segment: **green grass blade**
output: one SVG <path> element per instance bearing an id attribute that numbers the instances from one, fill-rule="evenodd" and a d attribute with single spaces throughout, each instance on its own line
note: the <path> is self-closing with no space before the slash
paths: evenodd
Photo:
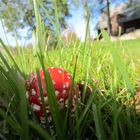
<path id="1" fill-rule="evenodd" d="M 16 122 L 9 116 L 7 116 L 7 114 L 3 111 L 0 109 L 0 116 L 3 117 L 4 121 L 5 119 L 9 125 L 11 125 L 12 128 L 15 129 L 18 134 L 21 134 L 22 132 L 21 126 Z"/>
<path id="2" fill-rule="evenodd" d="M 44 56 L 45 48 L 45 42 L 44 44 L 45 38 L 43 38 L 43 31 L 44 33 L 43 26 L 43 22 L 41 21 L 41 17 L 38 10 L 38 1 L 37 0 L 33 0 L 35 14 L 36 22 L 36 34 L 37 40 L 36 41 L 37 45 L 37 49 L 38 49 L 40 54 L 43 56 Z"/>
<path id="3" fill-rule="evenodd" d="M 46 107 L 44 99 L 42 85 L 41 80 L 39 72 L 39 70 L 35 71 L 37 72 L 38 82 L 40 93 L 41 100 L 42 104 L 42 106 L 45 118 L 47 131 L 50 133 L 49 123 L 48 120 L 48 116 L 46 112 Z"/>
<path id="4" fill-rule="evenodd" d="M 10 52 L 10 46 L 7 35 L 6 36 L 6 32 L 3 20 L 0 18 L 0 21 L 2 25 L 2 30 L 3 28 L 4 35 L 6 39 L 7 45 L 8 43 L 9 50 Z"/>
<path id="5" fill-rule="evenodd" d="M 62 138 L 62 125 L 61 127 L 62 122 L 60 116 L 61 116 L 60 113 L 57 103 L 55 93 L 53 84 L 49 73 L 46 69 L 46 67 L 45 67 L 43 62 L 43 58 L 40 58 L 39 55 L 38 55 L 40 62 L 41 63 L 44 74 L 45 83 L 47 96 L 48 96 L 48 100 L 50 108 L 51 113 L 53 120 L 57 135 L 57 139 L 61 140 Z"/>
<path id="6" fill-rule="evenodd" d="M 82 131 L 80 129 L 82 124 L 83 127 L 83 122 L 86 122 L 84 121 L 83 121 L 86 116 L 87 115 L 90 108 L 93 102 L 93 100 L 96 95 L 96 91 L 92 93 L 91 94 L 84 109 L 82 111 L 79 118 L 76 123 L 76 126 L 73 130 L 71 134 L 69 139 L 72 139 L 70 138 L 74 136 L 72 135 L 74 135 L 76 131 L 81 131 L 80 134 Z"/>
<path id="7" fill-rule="evenodd" d="M 114 60 L 114 63 L 117 68 L 119 72 L 122 76 L 124 80 L 125 84 L 126 82 L 127 89 L 131 91 L 133 94 L 134 92 L 134 88 L 130 81 L 129 76 L 126 70 L 126 68 L 122 60 L 117 52 L 117 51 L 110 40 L 110 39 L 106 32 L 104 31 L 102 31 L 102 33 L 107 43 L 108 47 L 109 48 L 111 53 Z"/>
<path id="8" fill-rule="evenodd" d="M 44 140 L 52 140 L 52 139 L 48 132 L 45 130 L 39 125 L 32 121 L 27 122 L 29 123 L 30 128 L 37 132 L 43 139 Z"/>
<path id="9" fill-rule="evenodd" d="M 89 98 L 85 107 L 83 111 L 82 110 L 82 114 L 81 114 L 79 119 L 77 125 L 80 126 L 87 113 L 88 112 L 90 107 L 93 102 L 93 100 L 96 95 L 96 93 L 91 93 L 90 98 Z"/>
<path id="10" fill-rule="evenodd" d="M 86 55 L 86 51 L 88 46 L 87 43 L 88 36 L 89 30 L 90 14 L 89 16 L 88 14 L 88 18 L 86 26 L 86 31 L 84 43 L 83 48 L 83 59 L 82 57 L 83 61 L 82 59 L 81 73 L 83 72 L 84 66 Z"/>
<path id="11" fill-rule="evenodd" d="M 4 134 L 3 136 L 0 132 L 0 136 L 1 140 L 7 140 L 4 136 Z"/>
<path id="12" fill-rule="evenodd" d="M 9 76 L 9 80 L 11 79 L 11 81 L 9 81 L 11 85 L 13 87 L 14 85 L 14 90 L 17 96 L 19 96 L 20 100 L 20 106 L 19 104 L 20 110 L 19 114 L 22 128 L 23 128 L 22 131 L 21 139 L 25 139 L 23 138 L 29 139 L 29 137 L 28 132 L 29 134 L 28 125 L 28 114 L 27 109 L 28 111 L 27 106 L 27 100 L 25 94 L 26 93 L 25 88 L 22 82 L 20 82 L 14 74 L 8 63 L 7 63 L 5 59 L 1 53 L 0 51 L 0 56 L 3 61 L 3 62 L 7 68 L 12 77 L 10 78 Z"/>
<path id="13" fill-rule="evenodd" d="M 8 49 L 3 42 L 1 38 L 0 39 L 0 43 L 3 48 L 7 54 L 14 64 L 16 68 L 21 74 L 22 76 L 22 73 L 19 67 L 14 59 Z"/>
<path id="14" fill-rule="evenodd" d="M 57 10 L 58 10 L 57 7 L 56 1 L 55 0 L 52 2 L 55 8 L 54 7 L 55 11 L 55 21 L 53 21 L 51 17 L 48 13 L 47 9 L 45 9 L 45 8 L 41 2 L 39 4 L 45 13 L 47 17 L 50 21 L 53 26 L 54 26 L 57 36 L 57 42 L 58 40 L 57 45 L 57 46 L 59 49 L 60 62 L 61 66 L 63 66 L 62 59 L 62 47 L 61 49 L 62 44 L 61 37 L 61 33 L 59 27 L 60 29 L 59 24 L 59 16 Z"/>
<path id="15" fill-rule="evenodd" d="M 100 117 L 101 119 L 101 117 L 98 112 L 101 110 L 98 110 L 98 109 L 95 104 L 92 104 L 92 108 L 93 112 L 95 125 L 97 136 L 98 139 L 100 140 L 104 140 L 105 139 L 105 135 L 104 137 L 101 121 Z"/>
<path id="16" fill-rule="evenodd" d="M 14 35 L 16 43 L 16 48 L 19 61 L 22 72 L 25 72 L 25 67 L 26 67 L 24 63 L 25 57 L 23 52 L 23 48 L 20 47 L 18 42 L 18 38 L 16 32 L 14 32 Z M 24 77 L 25 79 L 25 76 Z"/>
<path id="17" fill-rule="evenodd" d="M 67 107 L 64 121 L 64 128 L 62 134 L 63 134 L 63 138 L 65 138 L 67 134 L 68 130 L 68 125 L 67 127 L 68 123 L 68 119 L 70 118 L 69 114 L 70 116 L 70 109 L 72 102 L 72 91 L 74 86 L 74 82 L 76 73 L 76 69 L 78 57 L 78 54 L 76 57 L 76 60 L 73 72 L 72 81 L 69 94 L 68 101 L 68 107 Z"/>
<path id="18" fill-rule="evenodd" d="M 20 110 L 19 114 L 20 112 L 20 117 L 21 125 L 23 129 L 21 137 L 22 140 L 29 139 L 30 139 L 29 136 L 28 120 L 28 113 L 27 100 L 25 94 L 26 92 L 23 86 L 23 85 L 18 84 L 19 88 L 18 86 L 18 91 L 20 98 Z"/>

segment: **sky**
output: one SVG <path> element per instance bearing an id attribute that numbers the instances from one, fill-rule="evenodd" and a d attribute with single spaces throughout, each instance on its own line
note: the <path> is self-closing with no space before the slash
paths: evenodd
<path id="1" fill-rule="evenodd" d="M 6 45 L 9 45 L 10 43 L 10 46 L 16 46 L 16 40 L 14 36 L 13 37 L 12 33 L 3 32 L 7 30 L 6 29 L 4 26 L 4 30 L 1 22 L 0 20 L 0 37 Z M 22 34 L 23 38 L 22 39 L 18 39 L 18 44 L 20 45 L 24 45 L 27 41 L 27 43 L 31 41 L 32 40 L 28 40 L 28 41 L 24 39 L 25 35 L 26 37 L 27 29 L 21 29 L 20 32 Z"/>
<path id="2" fill-rule="evenodd" d="M 79 38 L 81 38 L 82 41 L 84 38 L 85 33 L 85 29 L 86 25 L 84 20 L 83 17 L 83 10 L 82 6 L 80 6 L 74 10 L 72 10 L 70 11 L 72 15 L 73 16 L 65 21 L 69 24 L 67 25 L 71 27 L 69 28 L 73 28 L 73 29 L 76 33 Z M 1 21 L 0 24 L 0 37 L 4 42 L 6 44 L 10 43 L 11 46 L 16 46 L 15 38 L 13 37 L 11 33 L 6 33 L 6 34 L 8 41 L 8 42 L 7 42 L 2 26 Z M 25 39 L 23 38 L 20 40 L 18 40 L 18 43 L 22 45 L 23 44 L 25 43 Z M 24 36 L 26 35 L 26 31 L 28 30 L 21 30 L 21 34 Z M 28 41 L 26 42 L 28 42 L 32 41 L 30 40 Z M 82 33 L 81 31 L 82 29 Z"/>
<path id="3" fill-rule="evenodd" d="M 83 8 L 84 7 L 80 6 L 75 10 L 72 10 L 70 11 L 72 15 L 72 18 L 71 18 L 67 21 L 69 25 L 70 26 L 71 26 L 76 33 L 77 36 L 83 41 L 84 41 L 86 30 L 86 26 L 87 26 L 85 21 L 83 17 Z M 94 30 L 94 26 L 96 25 L 97 21 L 92 21 L 90 18 L 90 33 L 93 38 L 95 38 L 96 34 L 96 32 Z"/>
<path id="4" fill-rule="evenodd" d="M 76 32 L 76 34 L 78 37 L 79 38 L 83 41 L 84 41 L 86 29 L 86 23 L 83 17 L 83 8 L 82 6 L 78 6 L 80 7 L 70 10 L 70 12 L 72 15 L 72 17 L 67 19 L 66 22 L 67 22 L 69 27 L 73 29 L 72 30 Z M 10 43 L 11 46 L 16 46 L 15 38 L 10 34 L 12 33 L 6 33 L 7 38 L 9 43 Z M 6 45 L 7 44 L 8 44 L 3 30 L 1 22 L 0 23 L 0 38 L 2 38 L 2 39 Z M 27 43 L 31 41 L 32 40 L 27 41 L 23 38 L 20 40 L 18 40 L 18 42 L 21 46 L 22 45 L 25 43 L 25 40 Z M 26 31 L 28 30 L 22 30 L 20 31 L 23 36 L 27 35 L 26 34 Z M 96 33 L 95 32 L 91 32 L 91 36 L 95 37 Z M 91 29 L 95 28 L 94 27 L 94 24 L 91 24 L 90 22 Z"/>
<path id="5" fill-rule="evenodd" d="M 71 9 L 70 12 L 72 15 L 72 17 L 68 19 L 67 19 L 66 23 L 67 22 L 69 27 L 72 28 L 73 31 L 75 31 L 77 36 L 83 41 L 84 41 L 86 29 L 86 23 L 83 17 L 83 7 L 81 6 L 77 7 L 79 8 Z M 0 23 L 0 37 L 4 42 L 5 44 L 9 44 L 8 43 L 12 46 L 16 46 L 16 42 L 14 37 L 9 33 L 6 33 L 6 34 L 8 41 L 7 43 L 7 41 L 3 30 L 1 22 Z M 97 19 L 96 21 L 90 20 L 90 35 L 94 38 L 97 34 L 93 29 L 97 22 Z M 24 39 L 26 38 L 23 38 L 19 40 L 18 39 L 18 44 L 19 42 L 20 46 L 24 45 L 25 41 L 27 43 L 31 42 L 31 39 L 27 41 L 27 40 Z M 25 28 L 24 30 L 20 30 L 21 33 L 23 37 L 26 36 L 27 31 Z"/>

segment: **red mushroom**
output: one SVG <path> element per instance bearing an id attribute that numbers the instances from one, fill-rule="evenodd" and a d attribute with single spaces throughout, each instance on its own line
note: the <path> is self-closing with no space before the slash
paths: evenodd
<path id="1" fill-rule="evenodd" d="M 62 109 L 68 106 L 68 100 L 72 78 L 70 74 L 64 70 L 60 68 L 48 68 L 48 71 L 50 75 L 54 86 L 55 92 L 56 97 L 59 108 Z M 40 93 L 38 83 L 37 75 L 36 74 L 32 74 L 29 76 L 29 80 L 26 82 L 27 92 L 27 96 L 29 103 L 33 109 L 38 119 L 43 123 L 45 119 L 44 116 L 41 99 L 40 97 Z M 51 122 L 51 115 L 49 107 L 47 94 L 46 91 L 44 78 L 44 74 L 43 70 L 41 70 L 39 71 L 42 85 L 44 98 L 46 106 L 46 111 L 48 115 L 48 121 Z M 77 86 L 76 85 L 73 89 L 72 94 L 72 101 L 71 112 L 74 112 L 76 103 L 76 98 L 78 93 L 78 99 L 80 102 L 80 92 Z"/>

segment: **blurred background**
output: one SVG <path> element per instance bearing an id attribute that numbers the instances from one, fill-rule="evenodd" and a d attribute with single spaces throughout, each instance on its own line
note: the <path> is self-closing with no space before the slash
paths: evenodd
<path id="1" fill-rule="evenodd" d="M 59 26 L 62 36 L 63 41 L 79 39 L 79 40 L 84 41 L 86 29 L 86 26 L 88 21 L 88 17 L 90 17 L 89 20 L 88 38 L 92 41 L 97 39 L 102 39 L 101 30 L 104 29 L 108 32 L 111 37 L 113 41 L 118 39 L 118 38 L 123 40 L 130 39 L 135 39 L 140 37 L 140 0 L 75 0 L 60 0 L 56 2 L 59 18 Z M 35 22 L 35 16 L 33 4 L 33 0 L 0 0 L 0 20 L 1 18 L 0 27 L 0 37 L 6 45 L 10 44 L 12 47 L 16 46 L 17 40 L 21 47 L 22 46 L 31 46 L 32 31 L 35 30 L 36 23 Z M 55 44 L 55 34 L 56 30 L 55 29 L 46 15 L 40 7 L 40 11 L 43 21 L 44 19 L 47 34 L 50 39 L 50 47 Z M 55 13 L 53 0 L 43 0 L 44 7 L 48 12 L 52 19 L 55 20 Z"/>

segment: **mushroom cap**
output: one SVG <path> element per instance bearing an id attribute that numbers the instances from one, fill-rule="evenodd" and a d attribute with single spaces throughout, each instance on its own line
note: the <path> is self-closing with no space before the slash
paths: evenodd
<path id="1" fill-rule="evenodd" d="M 58 106 L 60 109 L 64 109 L 68 104 L 68 100 L 70 89 L 71 84 L 72 82 L 72 78 L 70 74 L 66 71 L 64 69 L 58 68 L 48 68 L 48 71 L 52 80 L 58 105 Z M 42 123 L 45 121 L 44 114 L 43 110 L 42 105 L 40 94 L 40 90 L 39 90 L 37 74 L 31 74 L 29 77 L 29 78 L 26 83 L 27 92 L 27 96 L 29 103 L 33 109 L 33 110 L 37 117 Z M 50 108 L 49 106 L 48 99 L 47 95 L 46 90 L 47 87 L 45 85 L 44 74 L 43 70 L 39 70 L 41 81 L 43 91 L 44 101 L 45 99 L 46 110 L 48 117 L 48 121 L 50 122 L 52 121 L 51 116 Z M 74 112 L 76 105 L 76 99 L 78 96 L 78 101 L 80 101 L 80 92 L 77 86 L 74 86 L 72 93 L 72 99 L 71 112 Z"/>

